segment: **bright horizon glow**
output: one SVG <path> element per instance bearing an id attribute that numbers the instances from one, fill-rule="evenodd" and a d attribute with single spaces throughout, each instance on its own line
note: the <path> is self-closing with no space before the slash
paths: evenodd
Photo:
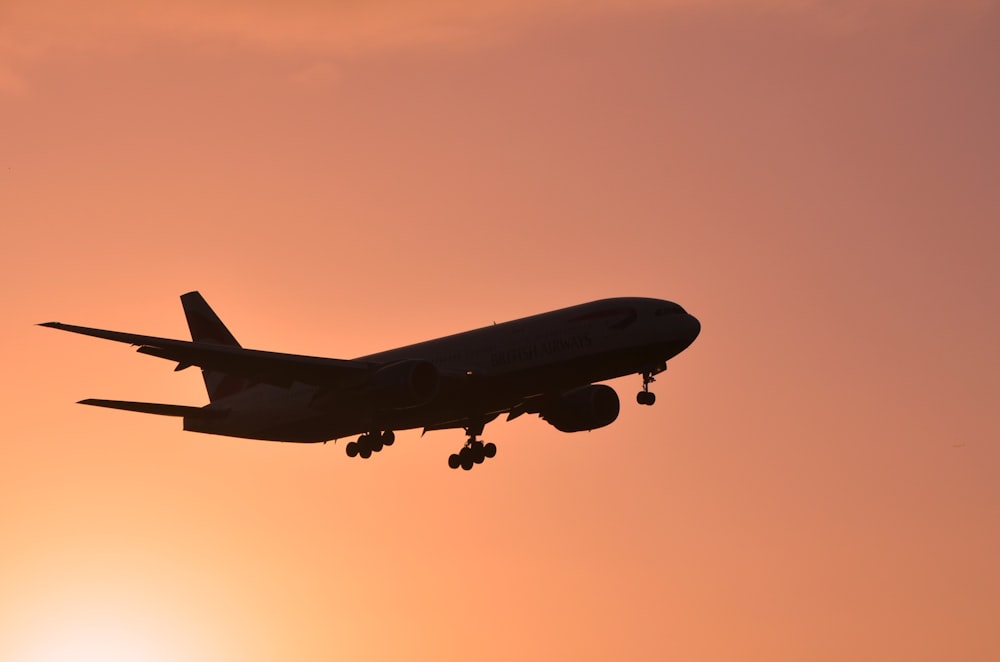
<path id="1" fill-rule="evenodd" d="M 75 618 L 71 623 L 53 623 L 41 629 L 25 646 L 25 651 L 16 653 L 10 662 L 170 662 L 181 659 L 188 659 L 171 648 L 169 637 L 150 632 L 148 627 L 123 619 L 94 622 L 76 622 Z"/>
<path id="2" fill-rule="evenodd" d="M 177 660 L 201 661 L 213 659 L 208 641 L 196 641 L 195 635 L 204 625 L 181 620 L 171 610 L 170 603 L 163 600 L 164 592 L 137 587 L 128 596 L 121 573 L 107 572 L 107 586 L 77 587 L 73 589 L 55 586 L 50 589 L 55 595 L 26 606 L 30 614 L 21 616 L 19 630 L 4 658 L 7 662 L 173 662 Z"/>

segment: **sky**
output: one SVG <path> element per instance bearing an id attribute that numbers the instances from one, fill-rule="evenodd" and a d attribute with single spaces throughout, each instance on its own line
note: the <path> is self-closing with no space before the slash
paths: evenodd
<path id="1" fill-rule="evenodd" d="M 687 0 L 480 2 L 73 2 L 7 0 L 0 8 L 0 259 L 3 458 L 0 464 L 0 659 L 5 661 L 436 660 L 991 660 L 1000 659 L 1000 417 L 1000 295 L 1000 5 L 994 1 Z M 36 327 L 50 320 L 179 338 L 188 334 L 177 295 L 199 289 L 246 347 L 345 358 L 604 297 L 649 296 L 676 301 L 701 320 L 702 334 L 655 382 L 656 407 L 637 407 L 638 375 L 612 381 L 624 404 L 616 424 L 566 436 L 533 416 L 486 426 L 498 456 L 470 472 L 448 470 L 446 458 L 463 444 L 462 431 L 400 431 L 395 445 L 368 460 L 346 457 L 342 446 L 269 443 L 183 433 L 177 420 L 77 406 L 85 396 L 197 405 L 207 402 L 200 376 L 119 345 Z"/>

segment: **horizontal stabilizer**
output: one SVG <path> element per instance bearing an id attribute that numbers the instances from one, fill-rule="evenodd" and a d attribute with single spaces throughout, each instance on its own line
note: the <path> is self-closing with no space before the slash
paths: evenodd
<path id="1" fill-rule="evenodd" d="M 97 399 L 87 399 L 79 401 L 80 404 L 158 415 L 199 418 L 215 418 L 226 415 L 226 410 L 212 409 L 207 409 L 199 407 L 179 405 L 150 403 L 126 401 Z"/>

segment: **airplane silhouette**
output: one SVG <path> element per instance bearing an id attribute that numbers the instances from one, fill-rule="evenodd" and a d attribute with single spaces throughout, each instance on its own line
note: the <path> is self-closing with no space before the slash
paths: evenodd
<path id="1" fill-rule="evenodd" d="M 195 366 L 201 368 L 210 403 L 202 407 L 87 398 L 79 403 L 142 413 L 182 417 L 184 430 L 251 439 L 310 443 L 361 435 L 346 446 L 347 456 L 367 458 L 395 442 L 394 431 L 416 428 L 424 430 L 464 429 L 467 439 L 462 449 L 448 458 L 449 467 L 468 470 L 496 454 L 496 445 L 479 440 L 485 425 L 505 413 L 508 421 L 524 414 L 536 414 L 563 433 L 598 429 L 616 421 L 620 408 L 618 394 L 608 385 L 596 383 L 631 374 L 641 375 L 643 385 L 636 402 L 652 406 L 656 396 L 648 388 L 669 360 L 687 348 L 700 333 L 700 322 L 676 303 L 650 298 L 620 298 L 604 299 L 348 360 L 244 349 L 197 291 L 180 296 L 192 339 L 185 341 L 49 322 L 42 326 L 138 346 L 137 352 L 177 362 L 176 371 Z"/>

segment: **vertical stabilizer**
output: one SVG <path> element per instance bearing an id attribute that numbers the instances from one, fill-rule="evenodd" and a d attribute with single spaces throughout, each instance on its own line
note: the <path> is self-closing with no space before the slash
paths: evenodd
<path id="1" fill-rule="evenodd" d="M 198 291 L 182 294 L 181 299 L 187 321 L 193 341 L 214 344 L 240 347 L 239 343 L 204 299 Z"/>
<path id="2" fill-rule="evenodd" d="M 239 347 L 239 343 L 217 315 L 211 308 L 199 292 L 195 291 L 181 295 L 181 300 L 193 342 Z M 210 401 L 215 401 L 244 390 L 247 386 L 246 380 L 242 377 L 221 372 L 201 369 Z"/>

